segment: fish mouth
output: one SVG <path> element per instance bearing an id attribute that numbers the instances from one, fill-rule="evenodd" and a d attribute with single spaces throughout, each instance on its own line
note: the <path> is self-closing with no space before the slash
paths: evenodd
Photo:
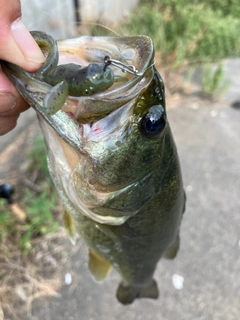
<path id="1" fill-rule="evenodd" d="M 113 86 L 106 91 L 91 96 L 75 97 L 68 97 L 62 108 L 53 115 L 48 115 L 45 110 L 43 101 L 46 94 L 52 87 L 48 84 L 35 78 L 17 67 L 10 64 L 3 64 L 4 71 L 21 94 L 36 111 L 48 146 L 49 166 L 52 177 L 65 206 L 71 211 L 77 211 L 76 207 L 85 215 L 99 223 L 105 223 L 113 225 L 119 225 L 123 223 L 131 216 L 137 213 L 144 202 L 148 200 L 143 197 L 142 203 L 136 206 L 132 205 L 128 208 L 117 210 L 111 202 L 114 198 L 123 196 L 130 192 L 136 192 L 143 181 L 133 182 L 128 186 L 112 192 L 105 192 L 91 188 L 91 186 L 84 184 L 84 176 L 77 179 L 72 183 L 68 183 L 78 171 L 77 164 L 91 156 L 90 147 L 91 143 L 97 143 L 110 136 L 119 135 L 119 131 L 124 131 L 129 118 L 133 115 L 134 107 L 138 99 L 146 89 L 152 80 L 154 72 L 153 65 L 153 59 L 154 53 L 151 39 L 144 36 L 138 37 L 81 37 L 77 39 L 58 41 L 59 63 L 75 63 L 86 65 L 93 62 L 102 63 L 107 55 L 128 65 L 134 65 L 138 71 L 137 75 L 130 75 L 125 82 Z M 65 151 L 69 149 L 69 145 L 71 149 L 70 154 L 77 158 L 72 168 Z M 62 155 L 58 156 L 58 149 L 62 148 L 59 138 L 64 142 L 64 157 L 67 158 L 63 164 L 61 159 Z M 143 178 L 147 185 L 151 185 L 152 175 Z M 121 75 L 122 71 L 117 68 L 113 67 L 114 75 Z M 78 194 L 77 190 L 82 183 L 82 192 Z M 52 143 L 56 145 L 55 151 L 51 151 Z"/>
<path id="2" fill-rule="evenodd" d="M 153 68 L 154 50 L 152 41 L 148 36 L 125 37 L 97 37 L 84 36 L 67 40 L 57 41 L 59 56 L 59 64 L 72 63 L 87 65 L 92 62 L 99 63 L 103 63 L 104 59 L 108 56 L 127 65 L 133 65 L 138 70 L 137 75 L 126 75 L 128 79 L 123 83 L 113 86 L 108 90 L 91 96 L 73 97 L 68 97 L 62 108 L 55 114 L 50 116 L 46 114 L 43 101 L 45 95 L 53 87 L 43 81 L 38 80 L 31 75 L 13 64 L 4 62 L 2 66 L 4 71 L 27 102 L 34 108 L 38 115 L 54 129 L 61 138 L 77 150 L 84 152 L 81 143 L 81 138 L 84 127 L 84 132 L 89 131 L 94 136 L 96 132 L 94 124 L 116 110 L 126 105 L 141 95 L 152 79 L 153 75 Z M 111 66 L 115 76 L 123 75 L 122 71 L 118 68 Z"/>

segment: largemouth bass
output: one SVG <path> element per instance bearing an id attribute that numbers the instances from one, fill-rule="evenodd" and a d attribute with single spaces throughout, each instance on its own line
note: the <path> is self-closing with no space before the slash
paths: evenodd
<path id="1" fill-rule="evenodd" d="M 93 37 L 85 36 L 75 39 L 55 42 L 51 37 L 41 32 L 31 33 L 46 56 L 46 62 L 38 72 L 29 74 L 13 64 L 2 62 L 3 69 L 20 93 L 36 111 L 47 146 L 49 170 L 65 209 L 64 220 L 71 238 L 74 242 L 76 232 L 80 234 L 90 248 L 89 261 L 89 268 L 96 280 L 103 280 L 113 266 L 123 278 L 116 293 L 118 300 L 124 304 L 132 303 L 135 298 L 147 297 L 158 298 L 158 288 L 153 276 L 157 264 L 161 257 L 174 258 L 179 248 L 179 229 L 185 206 L 185 198 L 178 156 L 166 114 L 163 80 L 154 66 L 154 48 L 151 39 L 145 36 L 127 37 Z"/>

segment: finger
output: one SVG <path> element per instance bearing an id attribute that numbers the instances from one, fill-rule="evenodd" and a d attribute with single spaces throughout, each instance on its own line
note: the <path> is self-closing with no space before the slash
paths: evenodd
<path id="1" fill-rule="evenodd" d="M 29 108 L 29 106 L 26 102 L 21 96 L 20 96 L 16 99 L 15 104 L 11 109 L 4 112 L 0 113 L 0 136 L 5 134 L 11 130 L 16 126 L 18 117 L 19 117 L 20 113 L 24 111 Z M 1 99 L 3 99 L 5 103 L 6 101 L 6 99 L 3 94 L 2 97 L 0 94 L 0 105 L 1 103 Z"/>
<path id="2" fill-rule="evenodd" d="M 27 102 L 21 97 L 13 85 L 7 77 L 1 70 L 1 67 L 0 70 L 0 116 L 18 114 L 26 109 L 28 106 Z"/>
<path id="3" fill-rule="evenodd" d="M 17 123 L 17 120 L 19 116 L 19 114 L 14 116 L 2 117 L 0 115 L 0 136 L 1 136 L 9 132 L 13 129 L 14 129 Z"/>
<path id="4" fill-rule="evenodd" d="M 8 132 L 13 129 L 16 125 L 19 114 L 29 108 L 29 106 L 25 100 L 19 95 L 15 88 L 3 72 L 0 71 L 0 136 Z"/>
<path id="5" fill-rule="evenodd" d="M 7 5 L 2 5 L 0 12 L 0 40 L 1 46 L 0 55 L 0 59 L 9 61 L 18 65 L 27 71 L 34 71 L 38 69 L 44 61 L 44 57 L 40 49 L 34 40 L 25 26 L 20 19 L 21 15 L 21 11 L 20 4 L 18 0 L 9 0 Z"/>

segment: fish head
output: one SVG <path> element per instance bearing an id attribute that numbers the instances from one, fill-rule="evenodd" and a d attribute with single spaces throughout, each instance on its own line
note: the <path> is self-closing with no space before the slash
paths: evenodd
<path id="1" fill-rule="evenodd" d="M 59 64 L 74 63 L 85 66 L 91 63 L 103 63 L 107 56 L 116 61 L 120 61 L 125 65 L 133 65 L 136 70 L 135 74 L 123 73 L 121 69 L 110 65 L 116 78 L 121 80 L 105 91 L 89 96 L 73 97 L 69 96 L 59 111 L 52 115 L 47 114 L 43 102 L 45 96 L 52 87 L 48 84 L 28 75 L 19 69 L 14 69 L 8 64 L 5 71 L 21 94 L 37 112 L 41 128 L 47 144 L 49 171 L 65 207 L 75 220 L 82 214 L 99 223 L 114 225 L 119 225 L 135 214 L 159 191 L 168 159 L 165 152 L 166 142 L 170 134 L 165 108 L 164 87 L 163 81 L 154 66 L 154 51 L 151 39 L 144 36 L 137 37 L 83 37 L 58 42 Z"/>

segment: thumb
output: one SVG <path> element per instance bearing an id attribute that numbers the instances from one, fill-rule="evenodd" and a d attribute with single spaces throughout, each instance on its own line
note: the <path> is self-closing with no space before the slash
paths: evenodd
<path id="1" fill-rule="evenodd" d="M 27 71 L 33 71 L 37 70 L 41 66 L 45 59 L 42 52 L 21 20 L 19 18 L 11 24 L 11 28 L 5 30 L 5 34 L 4 37 L 1 37 L 1 43 L 0 58 L 18 65 L 22 68 Z"/>

